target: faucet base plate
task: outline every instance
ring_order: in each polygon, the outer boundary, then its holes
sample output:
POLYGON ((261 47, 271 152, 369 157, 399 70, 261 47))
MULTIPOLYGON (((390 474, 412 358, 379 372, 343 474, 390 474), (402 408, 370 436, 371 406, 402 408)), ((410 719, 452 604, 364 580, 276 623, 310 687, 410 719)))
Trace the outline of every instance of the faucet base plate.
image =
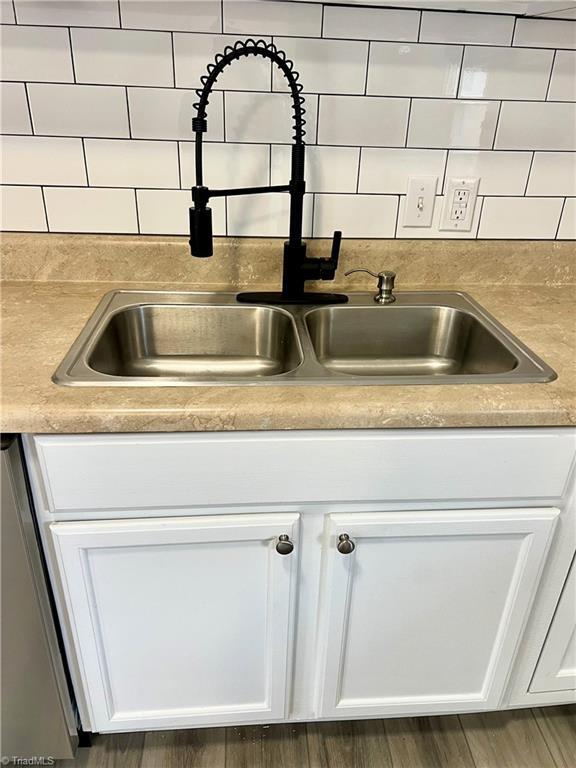
POLYGON ((341 304, 349 302, 346 294, 306 292, 296 296, 290 295, 285 295, 280 292, 244 292, 237 294, 236 298, 238 302, 243 303, 269 304, 276 305, 308 305, 341 304))

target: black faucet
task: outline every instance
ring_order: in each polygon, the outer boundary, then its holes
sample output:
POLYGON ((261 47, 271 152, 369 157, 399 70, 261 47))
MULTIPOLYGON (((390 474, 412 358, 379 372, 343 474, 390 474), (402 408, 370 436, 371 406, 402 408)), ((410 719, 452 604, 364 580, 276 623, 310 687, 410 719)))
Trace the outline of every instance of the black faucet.
POLYGON ((192 256, 207 257, 213 254, 211 209, 208 204, 210 198, 237 195, 289 192, 290 196, 290 213, 289 238, 284 245, 282 292, 240 293, 237 297, 237 301, 251 303, 292 304, 309 304, 344 303, 348 300, 346 295, 329 293, 307 293, 304 286, 307 280, 333 280, 337 269, 341 237, 341 231, 334 232, 331 256, 327 258, 307 258, 306 253, 306 244, 302 242, 303 203, 305 190, 304 169, 305 159, 304 128, 303 89, 292 61, 272 43, 261 40, 247 39, 226 47, 223 53, 217 54, 214 62, 208 65, 208 74, 201 78, 202 87, 196 90, 199 100, 194 104, 197 114, 191 122, 195 137, 196 184, 191 190, 194 206, 190 208, 190 245, 192 256), (285 185, 213 190, 203 185, 202 135, 207 129, 206 107, 213 87, 219 75, 225 67, 234 61, 250 55, 257 55, 270 59, 280 68, 288 83, 293 101, 294 139, 291 158, 291 180, 285 185))

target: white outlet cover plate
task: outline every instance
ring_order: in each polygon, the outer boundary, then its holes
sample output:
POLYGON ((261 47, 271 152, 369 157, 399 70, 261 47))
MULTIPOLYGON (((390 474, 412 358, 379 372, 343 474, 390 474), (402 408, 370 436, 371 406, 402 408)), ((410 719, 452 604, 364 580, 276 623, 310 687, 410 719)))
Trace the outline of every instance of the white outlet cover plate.
POLYGON ((404 227, 430 227, 432 223, 438 179, 436 176, 409 177, 403 221, 404 227))
POLYGON ((439 230, 450 231, 470 231, 473 223, 480 179, 479 177, 452 177, 447 180, 444 201, 439 230))

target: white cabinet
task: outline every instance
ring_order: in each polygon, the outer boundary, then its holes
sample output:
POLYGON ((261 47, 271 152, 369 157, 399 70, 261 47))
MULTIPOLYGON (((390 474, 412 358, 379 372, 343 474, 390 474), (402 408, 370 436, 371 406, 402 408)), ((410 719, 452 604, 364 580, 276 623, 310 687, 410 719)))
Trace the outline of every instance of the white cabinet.
POLYGON ((530 686, 530 693, 540 693, 558 691, 574 691, 573 701, 576 701, 576 560, 572 565, 550 628, 530 686))
POLYGON ((292 634, 292 610, 297 551, 284 556, 275 551, 279 535, 286 534, 297 546, 298 514, 253 515, 242 514, 231 516, 169 518, 127 521, 54 523, 51 527, 60 574, 93 731, 122 731, 285 719, 292 634))
MULTIPOLYGON (((574 551, 576 508, 570 504, 576 449, 576 429, 546 429, 387 430, 119 435, 30 435, 24 440, 36 509, 82 723, 86 730, 107 732, 218 725, 462 712, 530 705, 530 696, 551 697, 528 690, 574 551), (294 542, 294 552, 283 557, 274 548, 283 533, 294 542), (348 534, 356 548, 344 555, 336 549, 341 534, 348 534)), ((543 676, 567 680, 574 661, 567 652, 571 597, 568 592, 555 624, 563 626, 564 651, 553 627, 533 685, 548 685, 543 676)))
POLYGON ((462 711, 498 708, 516 649, 537 584, 558 512, 550 509, 435 511, 359 514, 333 514, 328 517, 324 551, 322 639, 323 659, 319 682, 319 714, 324 717, 370 716, 462 711), (356 548, 345 555, 338 551, 339 538, 348 536, 356 548))

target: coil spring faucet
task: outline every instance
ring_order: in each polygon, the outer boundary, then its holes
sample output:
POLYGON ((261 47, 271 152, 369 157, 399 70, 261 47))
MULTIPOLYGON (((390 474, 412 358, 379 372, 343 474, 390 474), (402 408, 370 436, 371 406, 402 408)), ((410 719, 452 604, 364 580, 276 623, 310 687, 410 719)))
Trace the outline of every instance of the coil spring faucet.
POLYGON ((347 295, 331 293, 309 293, 305 291, 305 281, 310 280, 333 280, 338 264, 341 235, 339 231, 334 232, 331 256, 327 258, 307 258, 306 253, 306 244, 302 242, 303 203, 305 190, 304 170, 305 160, 304 127, 305 123, 302 92, 303 88, 292 61, 272 43, 261 40, 247 39, 226 47, 207 68, 208 74, 201 77, 202 87, 196 90, 198 100, 194 105, 196 115, 191 122, 195 137, 196 184, 191 190, 194 206, 190 208, 190 245, 192 256, 207 257, 213 254, 211 209, 208 204, 210 198, 253 194, 289 192, 290 196, 289 238, 284 245, 282 292, 253 293, 242 293, 237 295, 237 301, 251 303, 292 304, 309 304, 346 303, 347 295), (285 185, 214 190, 203 185, 202 136, 207 129, 206 107, 213 87, 221 71, 234 61, 251 55, 262 56, 269 59, 279 67, 288 83, 293 103, 294 133, 291 158, 291 180, 285 185))

